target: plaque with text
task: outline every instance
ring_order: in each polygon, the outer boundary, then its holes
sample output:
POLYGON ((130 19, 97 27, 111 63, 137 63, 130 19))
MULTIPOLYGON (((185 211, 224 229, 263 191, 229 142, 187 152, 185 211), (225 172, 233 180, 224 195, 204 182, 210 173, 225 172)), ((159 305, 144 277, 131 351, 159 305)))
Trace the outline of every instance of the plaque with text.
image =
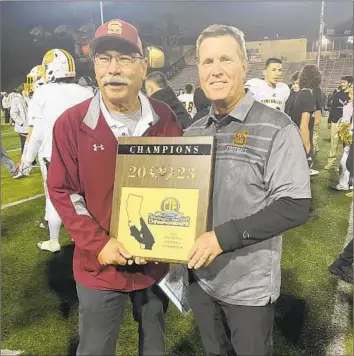
POLYGON ((110 230, 110 236, 119 240, 133 256, 152 261, 187 263, 187 256, 197 237, 206 231, 211 188, 214 157, 214 137, 120 137, 118 147, 112 211, 110 230))

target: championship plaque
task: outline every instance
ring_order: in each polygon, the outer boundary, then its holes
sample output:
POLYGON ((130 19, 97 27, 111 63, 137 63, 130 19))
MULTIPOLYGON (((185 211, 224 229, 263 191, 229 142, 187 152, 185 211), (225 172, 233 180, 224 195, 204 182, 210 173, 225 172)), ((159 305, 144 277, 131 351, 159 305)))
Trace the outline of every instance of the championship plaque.
POLYGON ((112 211, 110 230, 110 236, 121 241, 129 252, 136 257, 141 257, 147 260, 178 263, 187 263, 187 255, 197 238, 206 231, 213 165, 214 143, 214 137, 120 137, 118 147, 112 211))

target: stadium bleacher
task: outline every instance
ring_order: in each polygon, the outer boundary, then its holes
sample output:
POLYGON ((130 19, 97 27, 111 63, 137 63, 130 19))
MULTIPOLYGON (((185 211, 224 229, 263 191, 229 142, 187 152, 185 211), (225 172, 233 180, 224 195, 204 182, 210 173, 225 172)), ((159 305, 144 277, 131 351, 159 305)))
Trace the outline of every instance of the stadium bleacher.
MULTIPOLYGON (((331 93, 339 85, 340 79, 343 75, 353 75, 353 59, 347 58, 345 59, 322 59, 320 62, 320 69, 323 75, 322 83, 321 87, 325 93, 331 93)), ((190 83, 197 87, 199 84, 199 80, 197 66, 190 61, 189 64, 179 72, 176 76, 171 79, 172 88, 176 91, 184 87, 186 83, 190 83)), ((306 60, 308 61, 294 62, 283 62, 283 69, 284 74, 283 78, 283 82, 288 83, 290 82, 291 75, 295 72, 300 70, 305 64, 317 64, 316 60, 306 60)), ((262 78, 263 76, 264 62, 249 63, 249 70, 246 79, 255 78, 262 78)))

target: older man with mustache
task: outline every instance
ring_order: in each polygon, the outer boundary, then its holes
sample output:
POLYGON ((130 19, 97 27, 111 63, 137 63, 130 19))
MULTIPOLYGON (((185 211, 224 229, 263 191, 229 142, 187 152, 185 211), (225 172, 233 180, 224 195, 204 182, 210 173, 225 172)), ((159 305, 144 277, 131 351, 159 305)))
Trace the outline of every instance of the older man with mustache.
POLYGON ((117 143, 120 136, 180 136, 182 132, 171 109, 166 105, 145 96, 139 91, 146 76, 147 64, 139 36, 135 27, 121 20, 111 20, 97 29, 95 37, 89 44, 90 53, 94 61, 96 79, 100 89, 93 99, 88 100, 65 112, 57 122, 54 129, 52 158, 48 179, 49 192, 53 203, 75 243, 73 267, 79 301, 79 329, 80 341, 76 355, 115 355, 117 339, 128 297, 132 300, 134 319, 139 323, 139 355, 163 355, 165 347, 164 324, 168 300, 155 284, 168 270, 167 264, 156 264, 134 259, 121 243, 109 236, 117 143))

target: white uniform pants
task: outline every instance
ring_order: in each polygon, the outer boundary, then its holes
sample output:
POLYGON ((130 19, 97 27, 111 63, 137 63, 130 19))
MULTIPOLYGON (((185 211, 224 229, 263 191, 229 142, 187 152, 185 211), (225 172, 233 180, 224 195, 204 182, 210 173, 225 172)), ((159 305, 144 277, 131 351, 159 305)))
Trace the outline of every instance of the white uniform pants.
POLYGON ((52 203, 49 196, 47 185, 46 180, 47 182, 47 167, 45 163, 44 158, 39 155, 39 161, 42 175, 43 181, 44 190, 46 199, 45 218, 48 222, 49 231, 50 239, 58 239, 60 231, 62 221, 52 203))

